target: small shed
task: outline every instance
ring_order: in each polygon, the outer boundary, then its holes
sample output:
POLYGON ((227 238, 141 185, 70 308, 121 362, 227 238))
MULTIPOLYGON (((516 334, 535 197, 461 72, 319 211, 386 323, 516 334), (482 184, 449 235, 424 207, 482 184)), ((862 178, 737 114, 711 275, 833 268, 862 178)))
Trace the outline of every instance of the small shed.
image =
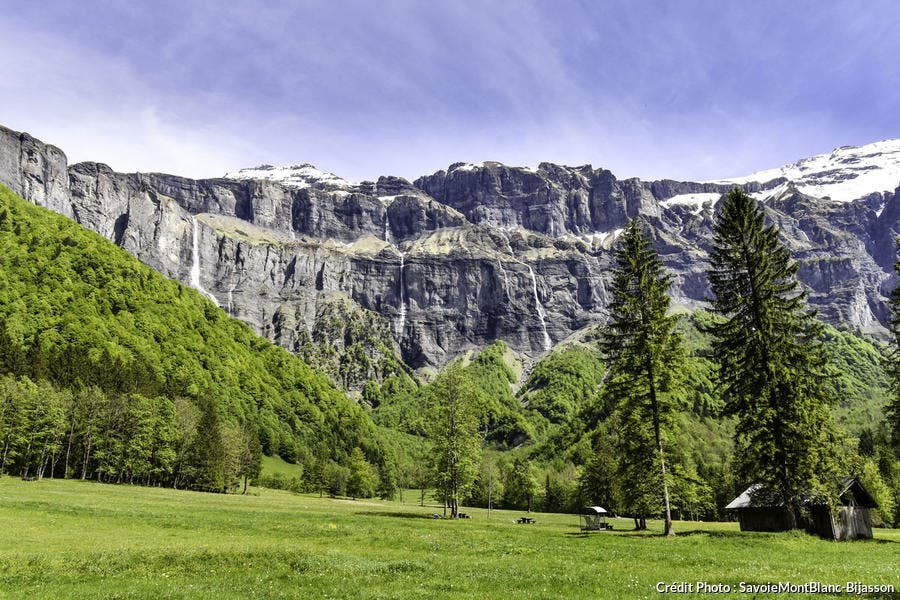
POLYGON ((877 508, 878 504, 856 477, 845 477, 840 482, 838 495, 840 502, 839 508, 835 511, 822 504, 809 507, 812 518, 812 529, 823 538, 837 540, 872 539, 873 535, 870 514, 870 509, 877 508))
MULTIPOLYGON (((836 511, 826 504, 822 503, 813 504, 807 503, 811 519, 806 525, 807 530, 826 539, 842 540, 853 539, 869 539, 873 537, 869 510, 878 505, 856 477, 845 477, 838 482, 837 488, 840 505, 836 511)), ((790 529, 792 521, 789 510, 779 496, 769 491, 759 484, 753 484, 726 506, 726 510, 734 510, 737 514, 741 531, 777 532, 790 529)))
POLYGON ((737 513, 741 531, 779 532, 789 530, 792 522, 791 515, 781 499, 767 490, 760 484, 753 484, 726 506, 726 510, 733 510, 737 513))
POLYGON ((612 527, 607 522, 608 511, 602 507, 598 506, 589 506, 582 509, 580 515, 581 531, 597 531, 611 529, 612 527))

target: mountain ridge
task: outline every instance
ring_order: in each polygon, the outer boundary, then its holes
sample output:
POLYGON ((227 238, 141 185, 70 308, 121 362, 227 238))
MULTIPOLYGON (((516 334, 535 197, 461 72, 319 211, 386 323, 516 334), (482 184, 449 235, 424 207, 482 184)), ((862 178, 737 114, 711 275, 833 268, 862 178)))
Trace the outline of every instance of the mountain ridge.
MULTIPOLYGON (((691 308, 703 306, 709 292, 704 272, 716 200, 735 183, 619 180, 609 170, 542 163, 537 169, 510 167, 495 162, 459 163, 411 182, 394 176, 354 185, 329 173, 297 187, 257 178, 196 180, 164 174, 120 174, 97 162, 68 165, 61 150, 9 129, 0 129, 0 179, 28 200, 60 212, 110 239, 164 274, 188 284, 196 268, 196 282, 230 312, 269 339, 296 353, 316 328, 316 317, 327 298, 336 293, 389 321, 396 351, 413 367, 436 367, 459 355, 502 338, 513 349, 534 359, 575 332, 604 319, 612 245, 629 218, 640 216, 650 225, 655 246, 675 278, 671 292, 676 303, 691 308)), ((900 229, 900 193, 880 191, 845 203, 812 197, 782 177, 766 182, 745 182, 737 185, 763 201, 770 219, 781 227, 786 242, 801 264, 800 277, 809 290, 810 302, 829 322, 876 333, 885 331, 887 291, 893 286, 894 237, 900 229)))
MULTIPOLYGON (((857 146, 849 145, 836 147, 832 151, 800 159, 794 162, 754 172, 748 175, 704 180, 695 183, 716 185, 759 184, 762 191, 771 189, 787 181, 817 177, 815 170, 829 174, 840 166, 849 170, 851 176, 837 181, 819 182, 818 186, 799 184, 801 191, 819 197, 827 196, 836 201, 854 200, 874 192, 892 192, 900 181, 900 138, 888 138, 857 146), (879 178, 863 177, 866 181, 860 186, 841 190, 839 200, 832 194, 815 193, 830 186, 867 175, 874 171, 881 171, 879 178), (853 196, 852 189, 862 190, 853 196), (884 158, 880 161, 872 161, 876 158, 884 158)), ((274 166, 267 163, 224 174, 223 178, 243 180, 250 179, 266 179, 291 186, 305 187, 318 185, 323 188, 362 189, 371 181, 352 182, 333 173, 324 171, 309 162, 286 166, 274 166)), ((542 161, 537 167, 508 165, 500 161, 486 160, 478 163, 459 161, 450 164, 445 171, 480 169, 492 165, 533 173, 558 169, 584 173, 594 171, 592 164, 574 166, 542 161)), ((639 177, 625 178, 646 181, 650 185, 665 183, 694 183, 683 179, 664 178, 653 180, 644 180, 639 177)), ((387 178, 410 182, 402 177, 387 176, 387 178)), ((664 194, 657 196, 658 200, 667 200, 664 194)), ((415 182, 430 175, 421 175, 415 182)), ((657 185, 656 192, 665 189, 657 185)))

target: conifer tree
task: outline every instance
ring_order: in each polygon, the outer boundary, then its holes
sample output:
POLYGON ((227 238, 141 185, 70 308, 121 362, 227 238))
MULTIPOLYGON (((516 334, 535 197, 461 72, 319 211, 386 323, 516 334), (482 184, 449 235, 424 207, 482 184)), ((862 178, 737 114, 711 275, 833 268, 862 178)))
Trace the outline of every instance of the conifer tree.
POLYGON ((202 397, 199 401, 201 414, 197 428, 197 432, 188 454, 187 462, 193 486, 204 490, 224 492, 229 482, 226 479, 226 466, 227 452, 222 438, 220 421, 213 403, 202 397))
POLYGON ((258 436, 251 426, 245 422, 240 425, 240 441, 238 474, 243 480, 243 489, 242 494, 246 495, 249 482, 252 479, 257 479, 261 473, 262 451, 258 436))
POLYGON ((670 477, 667 472, 665 442, 667 432, 673 428, 672 416, 675 409, 674 393, 679 383, 678 372, 684 358, 683 341, 675 330, 677 316, 667 314, 670 304, 668 293, 671 279, 636 218, 628 225, 615 256, 609 321, 604 330, 599 346, 610 363, 604 392, 615 407, 621 424, 619 449, 621 454, 620 471, 624 503, 627 509, 640 516, 639 527, 645 523, 644 517, 663 509, 665 517, 665 535, 674 535, 669 498, 670 477))
POLYGON ((736 456, 739 477, 762 484, 790 507, 795 527, 799 524, 804 494, 830 495, 833 487, 833 456, 834 430, 824 388, 826 358, 819 337, 823 327, 805 307, 805 294, 795 277, 799 267, 784 244, 779 241, 777 227, 765 224, 765 212, 755 200, 736 188, 726 196, 716 216, 709 280, 714 297, 713 308, 723 318, 711 327, 726 411, 737 416, 736 456))
POLYGON ((366 459, 361 449, 357 447, 353 449, 349 458, 349 477, 347 483, 347 493, 355 499, 358 497, 369 498, 375 495, 376 483, 377 485, 375 471, 372 466, 366 459))
POLYGON ((531 512, 533 505, 533 500, 538 488, 538 483, 532 466, 529 460, 522 456, 517 456, 505 470, 503 502, 508 508, 519 509, 526 509, 531 512))
MULTIPOLYGON (((900 285, 891 292, 889 303, 891 312, 890 329, 893 345, 893 350, 889 359, 888 368, 891 379, 892 389, 891 400, 886 408, 888 419, 892 426, 894 438, 900 441, 900 285)), ((900 276, 900 262, 895 262, 894 271, 900 276)), ((897 248, 900 249, 900 239, 897 239, 897 248)))

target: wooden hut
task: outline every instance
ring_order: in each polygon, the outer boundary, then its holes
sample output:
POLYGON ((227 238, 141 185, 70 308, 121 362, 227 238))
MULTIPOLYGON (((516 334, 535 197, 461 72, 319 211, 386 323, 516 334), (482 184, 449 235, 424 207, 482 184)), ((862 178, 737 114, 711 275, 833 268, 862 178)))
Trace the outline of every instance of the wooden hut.
MULTIPOLYGON (((840 504, 836 510, 824 503, 807 503, 811 522, 805 523, 807 530, 826 539, 840 540, 855 539, 869 539, 873 538, 869 510, 878 505, 856 477, 846 477, 839 482, 837 491, 840 504)), ((734 510, 737 514, 741 531, 759 531, 768 532, 785 531, 790 529, 792 521, 789 509, 779 497, 758 484, 753 484, 726 506, 726 510, 734 510)))
POLYGON ((790 530, 792 520, 788 509, 780 498, 769 492, 760 484, 753 484, 726 506, 726 510, 733 510, 737 513, 741 531, 750 531, 773 532, 790 530))
POLYGON ((837 510, 832 510, 829 506, 822 504, 811 506, 810 511, 812 519, 811 525, 814 532, 824 538, 837 540, 868 539, 873 539, 870 510, 879 506, 856 477, 846 477, 841 480, 839 488, 839 498, 840 504, 837 510))

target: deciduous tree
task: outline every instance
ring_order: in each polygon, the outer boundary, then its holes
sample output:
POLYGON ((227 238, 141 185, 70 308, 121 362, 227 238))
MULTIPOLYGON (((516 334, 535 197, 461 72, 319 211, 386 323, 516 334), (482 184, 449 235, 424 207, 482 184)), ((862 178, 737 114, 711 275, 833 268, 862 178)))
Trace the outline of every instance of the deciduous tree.
POLYGON ((458 517, 460 497, 465 495, 472 484, 478 469, 482 444, 475 402, 477 391, 467 377, 459 363, 451 363, 431 386, 428 396, 428 433, 434 449, 433 464, 436 483, 439 491, 443 493, 449 504, 451 518, 458 517))

